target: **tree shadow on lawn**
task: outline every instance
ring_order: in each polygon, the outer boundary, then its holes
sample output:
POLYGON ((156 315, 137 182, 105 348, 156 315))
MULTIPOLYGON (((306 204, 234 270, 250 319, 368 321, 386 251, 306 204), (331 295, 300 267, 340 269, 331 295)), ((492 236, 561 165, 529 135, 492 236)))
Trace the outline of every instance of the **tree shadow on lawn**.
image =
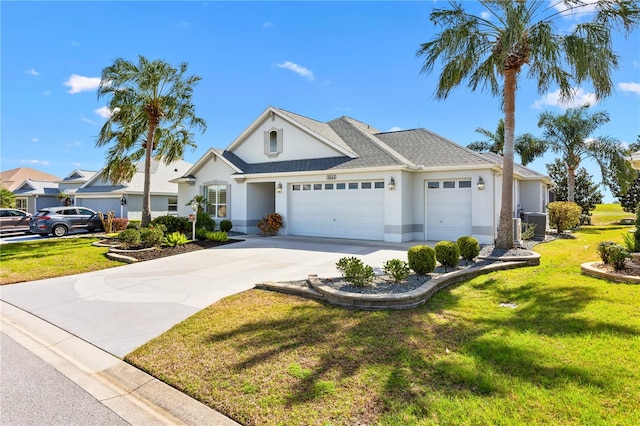
POLYGON ((338 397, 351 398, 352 394, 340 395, 341 389, 355 380, 368 394, 355 396, 358 406, 367 406, 367 414, 357 412, 358 420, 370 422, 391 411, 411 408, 412 412, 427 414, 430 409, 433 393, 450 396, 509 394, 518 382, 526 382, 541 388, 565 387, 568 382, 580 387, 605 388, 609 385, 594 377, 586 368, 565 364, 562 358, 534 348, 541 342, 537 334, 554 338, 569 335, 615 333, 631 336, 640 334, 636 328, 579 318, 575 315, 595 299, 592 289, 582 286, 558 286, 547 288, 534 282, 504 288, 491 278, 475 283, 460 283, 441 291, 424 305, 414 310, 398 311, 353 311, 279 294, 269 295, 279 304, 291 306, 287 313, 276 319, 255 319, 216 333, 206 333, 202 345, 230 344, 239 356, 224 366, 231 372, 240 373, 267 365, 284 373, 294 363, 299 365, 306 373, 298 377, 285 373, 279 385, 287 390, 284 404, 290 407, 323 398, 318 386, 322 382, 334 382, 338 397), (455 290, 465 285, 487 293, 495 300, 496 314, 480 315, 459 310, 460 298, 455 290), (533 344, 510 340, 511 333, 532 334, 533 344), (510 301, 519 305, 513 311, 506 311, 498 305, 500 301, 510 301))

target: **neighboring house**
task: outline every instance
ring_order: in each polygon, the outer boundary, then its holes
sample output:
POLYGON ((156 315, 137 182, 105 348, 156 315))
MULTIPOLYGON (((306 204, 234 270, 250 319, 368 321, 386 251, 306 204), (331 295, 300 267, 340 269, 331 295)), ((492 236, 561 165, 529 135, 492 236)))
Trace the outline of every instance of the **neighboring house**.
POLYGON ((42 181, 27 179, 20 184, 13 192, 16 197, 16 207, 32 214, 41 208, 57 206, 63 205, 63 201, 58 198, 59 191, 57 182, 47 181, 42 181))
MULTIPOLYGON (((269 107, 224 150, 210 149, 175 182, 179 184, 178 213, 185 216, 191 213, 191 207, 184 205, 196 195, 206 195, 209 204, 207 210, 215 220, 231 219, 235 230, 247 233, 259 233, 256 224, 264 215, 275 212, 283 215, 284 225, 279 234, 307 236, 360 239, 400 242, 416 240, 454 240, 461 236, 472 235, 483 244, 492 244, 495 240, 500 207, 502 157, 472 151, 425 129, 384 132, 346 116, 324 123, 274 107, 269 107)), ((522 166, 516 166, 514 172, 514 218, 522 211, 545 212, 550 178, 522 166)))
MULTIPOLYGON (((34 182, 43 182, 54 182, 59 180, 61 178, 35 169, 24 167, 18 168, 0 172, 0 184, 12 192, 24 185, 25 181, 30 180, 34 182)), ((16 199, 16 208, 27 211, 29 202, 29 196, 18 196, 16 199)), ((35 184, 36 187, 41 185, 35 184)), ((32 191, 36 191, 35 187, 32 191)))
MULTIPOLYGON (((82 186, 65 190, 72 195, 75 205, 86 207, 105 213, 109 211, 115 211, 115 217, 125 217, 131 220, 140 220, 142 216, 142 207, 144 176, 144 159, 137 164, 137 170, 130 182, 115 185, 108 180, 104 181, 102 171, 93 174, 82 186)), ((193 165, 181 159, 168 165, 161 161, 153 159, 151 167, 151 212, 152 218, 169 214, 177 214, 178 208, 178 185, 170 181, 184 174, 193 165)), ((82 179, 83 171, 75 171, 67 178, 72 179, 82 179)))

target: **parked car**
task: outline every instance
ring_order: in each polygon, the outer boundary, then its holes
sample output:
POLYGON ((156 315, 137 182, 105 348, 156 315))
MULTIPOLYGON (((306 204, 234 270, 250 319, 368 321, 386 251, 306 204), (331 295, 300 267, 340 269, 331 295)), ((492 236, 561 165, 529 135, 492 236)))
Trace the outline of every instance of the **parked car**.
POLYGON ((31 215, 24 211, 18 209, 6 208, 0 208, 0 233, 29 232, 31 215))
POLYGON ((64 235, 71 231, 78 230, 86 230, 94 232, 102 229, 102 223, 97 213, 93 210, 83 207, 54 207, 50 208, 44 208, 35 213, 30 221, 30 231, 35 234, 39 234, 42 236, 52 234, 59 237, 64 235))

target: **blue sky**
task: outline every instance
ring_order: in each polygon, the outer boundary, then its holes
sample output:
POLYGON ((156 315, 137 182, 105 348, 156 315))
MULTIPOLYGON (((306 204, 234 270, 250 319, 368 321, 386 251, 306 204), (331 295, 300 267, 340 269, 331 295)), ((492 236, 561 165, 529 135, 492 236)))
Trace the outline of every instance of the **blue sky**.
MULTIPOLYGON (((323 122, 345 115, 367 123, 383 131, 423 127, 463 145, 483 138, 474 131, 478 126, 494 131, 501 115, 500 100, 480 91, 474 93, 462 85, 444 102, 433 99, 438 70, 432 75, 420 74, 422 62, 415 54, 420 43, 430 40, 436 32, 428 17, 431 10, 447 3, 430 1, 384 2, 164 2, 87 2, 81 1, 51 2, 1 1, 1 170, 28 166, 62 177, 76 169, 99 170, 104 164, 105 148, 95 148, 95 139, 104 120, 105 101, 97 100, 96 89, 102 69, 119 57, 137 62, 138 55, 174 64, 188 62, 188 73, 203 77, 193 96, 197 115, 206 120, 209 130, 196 136, 197 149, 185 155, 187 161, 194 162, 210 147, 225 148, 268 106, 276 106, 323 122)), ((616 34, 614 47, 620 58, 620 69, 613 71, 614 95, 597 103, 593 109, 609 111, 612 120, 593 136, 610 135, 625 143, 635 142, 640 130, 640 30, 625 38, 616 34)), ((547 96, 540 96, 532 83, 521 77, 516 102, 516 133, 541 134, 537 126, 538 115, 545 110, 561 113, 553 87, 547 96)), ((592 100, 590 86, 578 87, 577 105, 592 100)), ((545 164, 555 159, 551 153, 529 166, 546 174, 545 164)), ((556 20, 559 29, 568 29, 577 22, 575 17, 556 20)), ((483 13, 477 2, 464 2, 473 13, 483 13)), ((600 174, 590 161, 583 164, 599 180, 600 174)))

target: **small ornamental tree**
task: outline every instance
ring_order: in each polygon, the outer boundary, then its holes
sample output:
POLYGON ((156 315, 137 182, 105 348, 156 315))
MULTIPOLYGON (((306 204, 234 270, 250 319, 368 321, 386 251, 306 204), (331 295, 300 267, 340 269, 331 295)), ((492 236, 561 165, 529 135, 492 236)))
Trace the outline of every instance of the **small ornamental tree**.
POLYGON ((580 220, 581 208, 576 203, 567 201, 558 201, 556 202, 552 202, 548 205, 550 225, 556 228, 559 235, 564 231, 578 225, 580 220))
POLYGON ((15 194, 14 194, 5 187, 1 185, 0 186, 0 207, 5 208, 15 208, 16 204, 16 199, 15 194))

